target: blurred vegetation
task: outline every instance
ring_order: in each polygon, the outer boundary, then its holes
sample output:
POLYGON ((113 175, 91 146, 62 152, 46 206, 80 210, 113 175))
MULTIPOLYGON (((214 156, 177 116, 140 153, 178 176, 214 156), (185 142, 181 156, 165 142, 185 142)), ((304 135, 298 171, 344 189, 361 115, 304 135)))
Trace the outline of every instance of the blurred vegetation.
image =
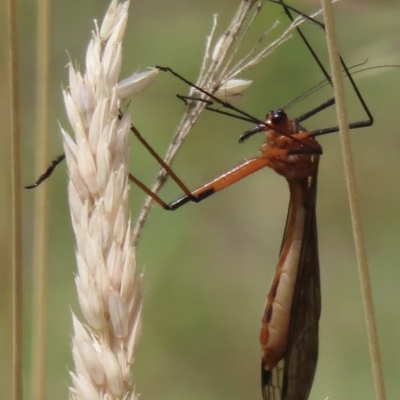
MULTIPOLYGON (((172 214, 155 207, 151 214, 138 249, 138 268, 145 271, 145 298, 143 338, 133 370, 133 378, 138 392, 146 399, 260 399, 258 329, 271 277, 276 263, 286 215, 288 192, 285 180, 266 169, 199 205, 189 205, 172 214)), ((397 398, 399 377, 400 295, 400 247, 399 178, 400 70, 382 69, 358 74, 356 80, 377 121, 372 128, 352 132, 361 204, 389 399, 397 398)), ((320 256, 323 306, 320 330, 320 359, 311 399, 372 399, 372 383, 338 137, 330 135, 319 140, 325 149, 320 165, 318 207, 320 256)), ((214 12, 220 16, 217 38, 234 12, 237 1, 148 0, 131 2, 129 28, 125 39, 123 76, 155 64, 171 66, 190 79, 196 78, 214 12)), ((78 312, 74 283, 74 243, 67 204, 65 165, 61 165, 49 181, 50 244, 48 387, 48 399, 67 399, 68 371, 73 366, 70 353, 71 323, 70 308, 78 312)), ((367 66, 400 64, 400 32, 398 22, 400 7, 397 1, 347 1, 335 5, 341 53, 350 66, 368 60, 367 66)), ((236 145, 239 134, 249 128, 248 124, 209 113, 204 114, 179 154, 173 168, 192 189, 247 157, 257 154, 262 137, 255 138, 243 145, 236 145)), ((256 68, 242 77, 255 80, 239 105, 261 119, 267 110, 282 106, 321 80, 322 76, 298 38, 294 38, 256 68)), ((87 1, 53 2, 53 40, 51 46, 53 156, 62 152, 58 123, 68 127, 62 103, 61 83, 66 86, 68 55, 82 65, 94 18, 101 19, 109 1, 87 1)), ((185 92, 185 87, 171 76, 161 73, 152 87, 130 104, 134 123, 156 149, 163 155, 182 111, 182 105, 173 95, 185 92)), ((23 112, 23 183, 33 182, 34 130, 35 3, 21 0, 21 104, 23 112)), ((26 385, 30 377, 31 283, 33 191, 24 191, 24 220, 26 385)), ((132 140, 132 172, 150 184, 157 171, 156 163, 132 140)), ((251 34, 256 38, 278 17, 285 26, 286 21, 279 8, 267 3, 251 34)), ((290 110, 294 117, 330 96, 331 90, 327 88, 290 110)), ((305 29, 326 62, 322 31, 310 24, 305 29)), ((330 110, 306 124, 309 129, 334 125, 334 111, 330 110)), ((133 219, 145 198, 141 192, 132 186, 131 208, 133 219)), ((363 118, 359 105, 350 94, 348 101, 352 120, 363 118)), ((171 182, 161 193, 169 201, 181 194, 171 182)), ((296 6, 308 13, 316 9, 315 1, 296 6)))

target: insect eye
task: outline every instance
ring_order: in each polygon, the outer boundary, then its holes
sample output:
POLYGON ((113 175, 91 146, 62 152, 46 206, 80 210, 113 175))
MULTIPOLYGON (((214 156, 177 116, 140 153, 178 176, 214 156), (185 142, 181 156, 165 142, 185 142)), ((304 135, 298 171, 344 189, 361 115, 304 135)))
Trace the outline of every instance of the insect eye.
POLYGON ((271 117, 271 122, 274 124, 279 124, 283 122, 287 119, 287 115, 286 114, 283 110, 279 109, 277 110, 275 110, 270 113, 271 117))

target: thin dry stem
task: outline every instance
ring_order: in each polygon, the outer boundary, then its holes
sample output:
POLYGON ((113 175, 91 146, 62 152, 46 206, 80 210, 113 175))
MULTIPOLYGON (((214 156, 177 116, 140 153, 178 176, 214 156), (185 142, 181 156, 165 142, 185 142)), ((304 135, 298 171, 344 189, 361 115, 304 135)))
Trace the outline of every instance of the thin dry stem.
MULTIPOLYGON (((232 79, 246 70, 253 67, 259 63, 268 56, 274 51, 276 47, 280 45, 287 40, 290 39, 292 31, 297 27, 301 25, 305 20, 303 16, 297 16, 294 20, 290 25, 277 39, 273 41, 266 47, 259 51, 258 48, 261 45, 264 38, 273 31, 277 24, 274 25, 264 33, 256 47, 246 56, 234 67, 230 71, 226 73, 226 79, 232 79), (250 60, 246 62, 247 58, 250 60)), ((314 18, 320 14, 322 10, 319 10, 309 17, 314 18)))
MULTIPOLYGON (((2 223, 0 224, 2 244, 0 255, 0 294, 1 309, 0 309, 2 345, 1 357, 3 366, 11 366, 13 363, 13 350, 10 344, 13 343, 13 307, 12 278, 13 274, 12 267, 13 250, 12 245, 12 240, 10 236, 10 228, 12 224, 12 219, 10 211, 12 207, 11 184, 11 139, 12 137, 11 122, 10 85, 10 46, 0 46, 0 58, 3 62, 3 72, 0 76, 0 83, 2 90, 2 94, 0 97, 0 118, 2 122, 2 126, 3 134, 0 138, 1 143, 0 154, 0 166, 3 172, 0 177, 3 194, 0 200, 0 218, 2 223)), ((3 368, 0 380, 0 396, 5 399, 11 399, 13 390, 13 372, 11 368, 3 368)), ((0 36, 5 38, 4 43, 9 42, 10 20, 4 18, 4 23, 0 25, 0 36)), ((9 14, 7 10, 9 6, 8 2, 1 2, 0 9, 5 17, 9 14)))
POLYGON ((385 400, 386 398, 382 366, 379 348, 377 331, 369 273, 361 220, 357 195, 355 180, 355 176, 350 142, 349 127, 345 102, 341 69, 334 25, 332 7, 330 0, 323 0, 323 6, 329 55, 332 74, 336 105, 338 124, 340 128, 340 135, 347 188, 348 193, 356 254, 362 296, 364 309, 364 315, 370 352, 370 356, 372 367, 376 398, 378 400, 385 400))
MULTIPOLYGON (((211 31, 206 41, 206 50, 198 79, 194 83, 209 93, 213 94, 224 84, 249 68, 253 67, 268 55, 290 36, 291 31, 305 20, 301 16, 294 21, 287 30, 270 44, 256 51, 254 49, 243 59, 250 60, 244 64, 243 60, 235 67, 229 70, 233 57, 241 46, 243 40, 255 19, 261 10, 263 2, 257 0, 241 2, 237 11, 225 32, 215 43, 211 53, 211 43, 216 26, 217 20, 215 16, 211 31)), ((205 101, 194 101, 189 104, 180 121, 165 156, 165 162, 170 166, 180 147, 206 106, 205 101)), ((154 200, 148 196, 134 228, 134 239, 137 244, 146 219, 154 200)), ((166 172, 161 170, 155 183, 151 189, 154 193, 158 192, 165 183, 167 178, 166 172)), ((203 99, 208 97, 191 87, 187 96, 203 99)))
MULTIPOLYGON (((40 400, 45 398, 47 384, 46 379, 47 331, 47 296, 47 280, 48 264, 47 260, 48 240, 48 217, 49 213, 48 186, 44 185, 43 189, 35 192, 34 234, 33 291, 33 318, 35 322, 33 326, 31 355, 32 359, 31 396, 33 400, 40 400)), ((36 138, 36 157, 35 164, 38 174, 46 168, 46 162, 48 158, 49 128, 49 66, 50 28, 50 0, 39 0, 38 5, 37 71, 36 92, 37 99, 36 104, 37 119, 36 138)))
POLYGON ((9 45, 8 44, 9 76, 10 112, 11 128, 9 132, 10 140, 11 168, 10 166, 11 184, 10 190, 11 196, 11 225, 10 240, 11 244, 12 294, 12 350, 13 354, 12 367, 12 398, 15 400, 22 400, 23 396, 22 363, 23 345, 22 347, 23 324, 22 318, 23 312, 22 259, 21 199, 21 173, 20 169, 21 161, 20 125, 19 120, 20 116, 19 99, 19 73, 18 50, 18 10, 17 3, 11 0, 8 3, 8 16, 7 20, 9 45))
MULTIPOLYGON (((73 316, 74 332, 72 350, 76 371, 71 372, 72 384, 69 397, 74 400, 93 399, 121 400, 136 399, 131 382, 130 367, 134 360, 141 329, 142 291, 142 277, 136 272, 135 253, 132 237, 131 223, 128 214, 128 176, 130 115, 127 111, 120 119, 119 109, 125 100, 118 97, 121 92, 118 81, 122 58, 122 40, 126 29, 129 2, 119 3, 114 0, 110 6, 100 29, 96 28, 86 53, 86 73, 82 74, 69 65, 69 88, 63 93, 68 116, 75 135, 74 141, 62 128, 66 158, 70 177, 68 190, 71 215, 77 245, 76 254, 78 269, 76 284, 81 309, 86 321, 86 326, 73 316)), ((143 79, 133 80, 143 90, 143 79)), ((124 80, 124 93, 132 93, 124 80)))

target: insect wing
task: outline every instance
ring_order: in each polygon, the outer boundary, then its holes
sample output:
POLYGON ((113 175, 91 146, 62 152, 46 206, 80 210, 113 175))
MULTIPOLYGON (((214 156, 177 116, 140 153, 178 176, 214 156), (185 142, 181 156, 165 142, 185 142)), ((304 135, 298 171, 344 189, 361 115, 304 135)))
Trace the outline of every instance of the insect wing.
MULTIPOLYGON (((315 373, 318 355, 318 326, 321 308, 319 265, 316 217, 316 203, 318 163, 317 159, 314 173, 308 180, 305 186, 307 203, 307 208, 301 252, 291 313, 288 342, 285 356, 273 369, 271 378, 266 386, 262 388, 264 400, 307 400, 310 392, 315 373)), ((283 242, 285 242, 288 226, 286 226, 283 242)), ((290 214, 290 204, 288 214, 290 214)))
MULTIPOLYGON (((283 379, 284 373, 285 362, 283 358, 271 371, 271 376, 268 376, 268 381, 266 384, 262 381, 262 394, 264 400, 281 400, 282 398, 283 379)), ((262 380, 263 378, 263 365, 262 367, 262 380)))
POLYGON ((309 395, 313 381, 317 363, 318 353, 318 330, 321 307, 320 285, 316 212, 317 179, 318 165, 316 165, 314 174, 309 178, 308 187, 308 196, 307 213, 304 230, 304 235, 300 257, 299 268, 292 307, 287 352, 284 358, 285 365, 283 375, 283 381, 282 400, 306 400, 309 395))

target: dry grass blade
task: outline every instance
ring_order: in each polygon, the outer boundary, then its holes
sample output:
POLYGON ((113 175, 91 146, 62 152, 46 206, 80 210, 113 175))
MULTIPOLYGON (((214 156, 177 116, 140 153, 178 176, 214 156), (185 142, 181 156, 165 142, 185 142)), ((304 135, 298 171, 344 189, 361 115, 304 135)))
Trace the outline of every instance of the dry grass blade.
POLYGON ((22 340, 23 334, 23 297, 22 274, 22 236, 21 213, 21 173, 20 169, 21 161, 21 141, 19 95, 20 90, 19 79, 18 34, 19 29, 18 24, 18 7, 17 2, 7 1, 7 27, 8 51, 7 58, 9 62, 8 76, 9 102, 8 116, 10 120, 9 140, 10 148, 10 185, 8 192, 8 196, 10 196, 10 216, 9 237, 11 261, 11 290, 12 296, 11 300, 12 306, 12 384, 12 398, 15 400, 22 400, 23 396, 22 362, 23 358, 23 344, 22 340))
MULTIPOLYGON (((7 343, 11 344, 13 341, 13 284, 12 280, 13 274, 12 266, 13 254, 12 242, 10 234, 10 227, 12 224, 12 217, 10 211, 12 207, 11 184, 12 177, 11 170, 11 142, 12 138, 11 121, 11 108, 10 101, 11 97, 10 70, 10 52, 11 46, 2 46, 0 49, 0 54, 4 64, 3 74, 0 75, 1 86, 3 89, 0 98, 0 115, 3 122, 3 136, 1 134, 0 161, 3 174, 0 175, 1 185, 4 191, 0 201, 0 217, 2 222, 1 226, 2 250, 0 253, 0 263, 2 267, 0 270, 1 315, 2 337, 3 343, 7 343)), ((2 359, 3 365, 8 367, 3 369, 0 383, 1 391, 1 397, 6 398, 11 398, 13 390, 13 371, 10 367, 13 362, 13 349, 11 345, 2 346, 2 359)), ((10 25, 10 17, 4 24, 0 24, 0 36, 9 39, 10 25)), ((9 2, 3 2, 2 14, 8 17, 8 13, 9 2)))
MULTIPOLYGON (((47 257, 48 249, 48 217, 50 213, 48 198, 48 188, 46 184, 41 190, 35 192, 34 234, 33 290, 34 294, 32 315, 35 322, 33 326, 31 358, 32 358, 31 395, 33 400, 40 400, 45 398, 47 384, 46 375, 47 344, 48 292, 47 287, 48 263, 47 257)), ((36 131, 36 142, 35 146, 36 154, 35 166, 38 176, 47 166, 50 131, 49 126, 49 55, 51 41, 50 36, 50 0, 40 0, 38 4, 38 19, 37 24, 38 28, 37 47, 36 112, 37 116, 36 131)))
POLYGON ((350 142, 349 127, 345 103, 341 69, 339 61, 339 56, 333 19, 332 5, 330 0, 323 0, 323 6, 327 37, 328 48, 334 86, 334 90, 336 101, 337 118, 340 129, 340 135, 349 201, 357 261, 364 309, 364 314, 370 351, 370 357, 372 365, 376 398, 378 400, 385 400, 386 396, 383 375, 378 339, 371 287, 363 232, 356 189, 354 169, 350 142))

